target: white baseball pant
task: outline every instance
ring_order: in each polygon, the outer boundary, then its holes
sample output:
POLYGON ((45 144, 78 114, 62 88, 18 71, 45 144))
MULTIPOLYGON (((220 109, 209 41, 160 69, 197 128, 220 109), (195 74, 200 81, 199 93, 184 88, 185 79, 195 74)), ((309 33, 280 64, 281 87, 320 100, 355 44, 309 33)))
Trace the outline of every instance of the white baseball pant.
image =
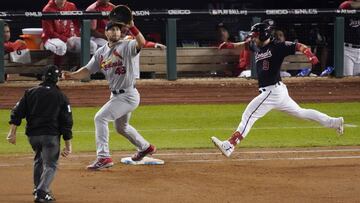
POLYGON ((103 46, 107 43, 107 40, 103 39, 104 38, 99 38, 91 37, 91 40, 95 42, 97 44, 97 48, 99 48, 103 46))
POLYGON ((282 111, 299 118, 311 120, 315 121, 326 127, 333 128, 337 128, 338 126, 339 119, 331 117, 325 114, 315 110, 311 109, 306 109, 302 108, 289 96, 288 91, 286 85, 281 82, 277 84, 258 89, 262 92, 249 103, 244 112, 242 116, 242 119, 237 129, 237 131, 241 133, 242 137, 245 138, 256 121, 270 111, 270 110, 275 109, 282 111))
MULTIPOLYGON (((79 37, 72 37, 68 39, 66 43, 61 40, 57 38, 48 39, 45 43, 44 46, 46 50, 49 50, 55 54, 61 56, 65 55, 67 51, 74 53, 80 53, 81 49, 81 38, 79 37)), ((97 48, 97 44, 93 41, 91 39, 90 44, 90 54, 94 54, 97 48)))
POLYGON ((360 48, 355 48, 344 46, 344 76, 353 76, 360 75, 360 48))

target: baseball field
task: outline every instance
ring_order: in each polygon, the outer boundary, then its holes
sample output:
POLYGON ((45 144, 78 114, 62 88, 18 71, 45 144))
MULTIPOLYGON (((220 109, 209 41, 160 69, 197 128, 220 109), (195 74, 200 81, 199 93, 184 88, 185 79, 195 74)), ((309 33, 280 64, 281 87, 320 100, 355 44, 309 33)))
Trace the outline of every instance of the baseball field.
MULTIPOLYGON (((69 157, 60 159, 59 171, 52 186, 57 202, 360 202, 360 145, 359 128, 360 124, 359 79, 352 80, 306 81, 310 84, 316 83, 318 87, 326 87, 327 95, 319 88, 315 90, 301 82, 289 82, 289 91, 302 107, 316 109, 334 117, 343 116, 345 120, 345 134, 339 137, 334 130, 325 128, 311 121, 301 120, 277 111, 272 111, 256 123, 251 131, 236 150, 232 158, 225 158, 213 146, 210 140, 211 135, 225 140, 236 129, 246 105, 256 93, 256 88, 252 82, 245 81, 235 85, 224 82, 218 86, 212 86, 207 96, 202 93, 201 98, 209 98, 208 101, 200 101, 197 90, 204 90, 202 84, 184 86, 165 83, 161 91, 156 91, 157 85, 140 84, 138 88, 144 99, 141 106, 133 112, 131 123, 144 137, 157 146, 159 152, 153 156, 165 160, 165 165, 153 166, 129 166, 120 163, 120 158, 130 155, 136 150, 126 139, 116 133, 110 124, 110 146, 115 166, 107 170, 95 172, 85 170, 85 166, 95 160, 95 142, 93 118, 100 106, 95 102, 84 106, 78 105, 73 106, 74 125, 73 154, 69 157), (158 97, 160 92, 168 93, 169 102, 158 102, 150 103, 151 95, 158 97), (224 90, 224 94, 249 91, 239 96, 244 101, 232 100, 226 101, 234 96, 221 95, 224 90), (214 90, 220 95, 219 99, 226 102, 210 101, 214 90), (188 95, 178 102, 170 102, 178 94, 188 95), (313 100, 308 100, 306 94, 313 95, 313 100), (192 97, 194 102, 189 102, 192 97)), ((18 130, 18 138, 16 146, 8 144, 5 139, 8 130, 6 125, 10 113, 9 106, 2 106, 0 113, 1 133, 4 139, 0 139, 0 176, 2 183, 0 190, 0 202, 32 202, 32 152, 24 132, 25 121, 18 130)), ((10 85, 1 89, 1 99, 6 103, 16 99, 5 99, 6 96, 19 97, 26 86, 16 87, 10 85)), ((80 103, 74 99, 82 99, 64 85, 63 87, 75 104, 80 103)), ((83 94, 94 91, 93 87, 82 87, 83 94)))

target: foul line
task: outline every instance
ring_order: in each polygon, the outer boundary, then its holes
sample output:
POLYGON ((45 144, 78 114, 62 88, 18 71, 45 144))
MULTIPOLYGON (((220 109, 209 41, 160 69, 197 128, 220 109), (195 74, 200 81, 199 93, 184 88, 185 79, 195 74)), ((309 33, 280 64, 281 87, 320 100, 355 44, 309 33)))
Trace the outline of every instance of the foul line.
MULTIPOLYGON (((360 156, 326 156, 324 157, 300 157, 280 158, 250 158, 230 159, 215 159, 205 160, 201 159, 197 160, 178 160, 166 161, 165 159, 165 163, 201 163, 222 162, 239 162, 260 161, 291 161, 312 160, 326 160, 347 159, 360 159, 360 156)), ((26 164, 22 163, 24 164, 0 164, 0 168, 3 167, 22 167, 28 165, 33 165, 31 164, 26 164)), ((82 164, 75 162, 76 163, 73 162, 69 163, 60 163, 61 166, 67 166, 82 165, 82 164)))
MULTIPOLYGON (((316 153, 337 152, 360 152, 360 148, 353 148, 349 149, 321 149, 315 150, 317 149, 305 150, 276 150, 256 151, 236 151, 232 153, 234 154, 275 154, 306 153, 316 153)), ((156 156, 169 156, 167 157, 176 156, 194 156, 219 155, 222 153, 218 152, 187 152, 183 153, 179 152, 176 152, 172 153, 157 153, 153 155, 156 156)), ((94 154, 76 154, 70 156, 77 158, 90 157, 94 157, 96 156, 95 152, 94 154)), ((125 153, 113 153, 113 156, 128 156, 133 154, 125 153)))
MULTIPOLYGON (((305 160, 323 160, 346 159, 360 159, 360 155, 356 156, 328 156, 306 157, 297 157, 275 158, 231 158, 227 159, 222 157, 217 159, 202 159, 182 160, 178 160, 164 161, 170 163, 199 163, 222 162, 226 162, 230 161, 232 162, 236 161, 240 162, 247 161, 273 161, 290 160, 294 161, 305 160)), ((233 153, 234 155, 237 154, 277 154, 314 153, 345 152, 360 152, 360 148, 353 148, 349 149, 322 149, 300 150, 279 150, 269 151, 271 150, 263 151, 238 151, 233 153)), ((216 155, 220 157, 221 153, 219 152, 191 152, 181 153, 176 152, 172 153, 159 153, 154 156, 158 157, 165 156, 163 157, 192 156, 205 156, 216 155)), ((28 165, 32 165, 32 163, 16 163, 12 164, 6 163, 1 163, 0 167, 22 167, 28 165)), ((96 157, 95 153, 93 154, 77 154, 71 155, 70 159, 75 158, 96 157)), ((74 162, 68 163, 60 162, 60 165, 64 165, 68 166, 75 165, 82 165, 78 162, 74 162)), ((124 153, 114 153, 113 156, 127 156, 130 154, 124 153)), ((34 157, 26 155, 27 156, 20 157, 20 159, 31 159, 34 157)))
POLYGON ((286 158, 259 158, 239 159, 230 159, 222 160, 218 159, 206 160, 184 160, 172 161, 170 162, 181 163, 201 163, 220 162, 225 162, 232 161, 230 162, 238 161, 236 162, 243 161, 272 161, 291 160, 295 161, 304 160, 325 160, 344 159, 360 159, 360 156, 334 156, 332 157, 306 157, 286 158))
MULTIPOLYGON (((360 148, 352 148, 346 149, 312 149, 306 150, 308 149, 302 150, 272 150, 256 151, 258 150, 250 151, 243 151, 239 150, 232 153, 233 155, 238 154, 284 154, 305 153, 326 153, 347 152, 360 152, 360 148)), ((180 153, 182 152, 157 153, 153 156, 169 156, 167 157, 175 156, 173 157, 180 156, 200 156, 215 155, 219 155, 222 153, 215 151, 217 152, 188 152, 180 153)), ((71 154, 70 157, 74 158, 95 157, 96 157, 96 153, 95 152, 92 154, 71 154)), ((132 154, 133 153, 128 153, 116 152, 111 155, 114 156, 131 156, 132 154)), ((33 156, 28 156, 30 155, 26 154, 23 156, 20 155, 15 158, 18 158, 33 159, 33 156)), ((181 152, 181 149, 177 150, 181 152)), ((207 150, 209 149, 203 149, 205 150, 203 151, 207 150)), ((2 156, 1 154, 0 157, 2 156)))
MULTIPOLYGON (((206 131, 225 130, 233 130, 236 128, 168 128, 170 129, 164 128, 158 128, 160 129, 154 128, 156 129, 137 129, 137 131, 142 132, 164 131, 170 131, 174 132, 181 131, 206 131)), ((319 126, 304 126, 300 127, 294 126, 289 126, 287 127, 254 127, 250 130, 268 130, 287 129, 324 129, 327 127, 319 126)), ((76 130, 72 132, 74 133, 95 133, 95 129, 93 130, 76 130)), ((345 124, 345 127, 350 128, 358 128, 358 126, 357 125, 349 124, 345 124)), ((26 132, 22 131, 18 131, 18 133, 20 133, 24 134, 26 132)), ((110 133, 116 132, 113 130, 109 130, 110 133)), ((4 133, 2 134, 6 134, 8 133, 4 133)))

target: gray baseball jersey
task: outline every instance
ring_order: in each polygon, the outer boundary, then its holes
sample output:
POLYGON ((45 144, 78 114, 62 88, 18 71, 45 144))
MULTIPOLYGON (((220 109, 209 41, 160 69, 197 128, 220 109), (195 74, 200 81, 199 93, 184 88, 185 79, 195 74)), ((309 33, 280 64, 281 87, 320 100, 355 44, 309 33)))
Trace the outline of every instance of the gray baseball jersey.
POLYGON ((107 44, 97 50, 91 59, 85 67, 92 73, 100 71, 104 74, 109 83, 109 86, 111 91, 115 90, 126 89, 135 85, 135 77, 136 79, 135 70, 136 57, 138 53, 136 46, 137 44, 136 40, 120 40, 114 47, 110 48, 107 44))
POLYGON ((134 40, 120 40, 114 47, 110 48, 107 44, 97 50, 93 57, 85 67, 92 73, 100 71, 104 74, 109 83, 110 91, 125 89, 125 92, 118 94, 111 94, 110 100, 97 112, 94 119, 95 121, 95 130, 97 158, 110 157, 109 140, 109 133, 108 122, 113 121, 117 132, 121 134, 137 147, 139 151, 145 150, 151 145, 138 132, 136 129, 129 124, 132 111, 136 109, 140 101, 140 96, 136 88, 134 88, 136 76, 138 71, 136 64, 136 61, 138 54, 136 47, 137 42, 134 40))

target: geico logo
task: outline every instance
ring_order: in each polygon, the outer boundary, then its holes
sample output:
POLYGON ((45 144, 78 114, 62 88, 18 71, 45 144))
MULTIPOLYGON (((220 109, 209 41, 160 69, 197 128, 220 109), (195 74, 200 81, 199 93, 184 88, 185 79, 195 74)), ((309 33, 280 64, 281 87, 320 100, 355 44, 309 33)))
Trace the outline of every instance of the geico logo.
POLYGON ((187 15, 191 14, 191 11, 189 10, 168 10, 168 14, 171 15, 187 15))
POLYGON ((140 10, 142 11, 132 11, 132 14, 136 16, 149 16, 150 15, 150 11, 144 10, 140 10))
POLYGON ((5 12, 0 12, 0 16, 7 16, 7 13, 5 12))
POLYGON ((25 12, 25 16, 30 16, 41 17, 42 16, 42 12, 25 12))
POLYGON ((60 11, 60 15, 83 15, 83 12, 81 11, 60 11))
POLYGON ((266 14, 271 15, 284 15, 289 13, 289 11, 284 9, 282 10, 266 10, 266 14))

